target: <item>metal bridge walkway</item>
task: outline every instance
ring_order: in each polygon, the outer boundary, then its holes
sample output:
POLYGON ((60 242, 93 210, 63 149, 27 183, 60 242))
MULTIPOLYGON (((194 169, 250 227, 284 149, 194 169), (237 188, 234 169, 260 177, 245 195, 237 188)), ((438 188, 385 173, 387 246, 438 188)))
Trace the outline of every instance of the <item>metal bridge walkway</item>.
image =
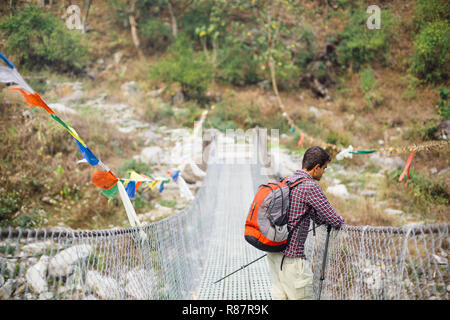
POLYGON ((247 243, 244 239, 244 225, 249 206, 254 196, 255 185, 253 176, 255 167, 250 164, 221 164, 217 182, 217 201, 210 220, 215 222, 211 227, 211 233, 207 247, 204 272, 195 297, 204 300, 248 300, 271 299, 270 290, 271 286, 266 258, 261 259, 248 267, 215 284, 214 282, 264 254, 247 243))

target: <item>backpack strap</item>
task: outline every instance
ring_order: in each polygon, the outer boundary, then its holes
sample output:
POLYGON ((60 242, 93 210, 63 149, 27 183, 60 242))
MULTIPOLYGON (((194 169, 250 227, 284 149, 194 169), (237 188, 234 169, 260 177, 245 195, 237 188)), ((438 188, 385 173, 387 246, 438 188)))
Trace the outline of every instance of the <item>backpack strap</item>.
MULTIPOLYGON (((294 231, 306 217, 309 213, 311 210, 311 208, 308 208, 304 215, 302 216, 296 224, 291 231, 288 232, 288 236, 286 244, 286 248, 287 248, 289 244, 292 237, 294 231)), ((282 262, 281 260, 280 270, 282 270, 282 266, 284 261, 285 256, 283 253, 282 262)))
POLYGON ((290 184, 288 184, 290 189, 294 188, 296 186, 302 182, 306 180, 313 180, 309 178, 300 178, 298 179, 294 182, 290 184))
MULTIPOLYGON (((288 231, 288 235, 286 247, 288 247, 289 244, 293 233, 294 231, 306 217, 310 212, 312 208, 308 208, 304 215, 302 216, 296 224, 291 231, 288 231)), ((291 189, 292 189, 302 182, 306 180, 311 180, 313 179, 305 178, 299 178, 299 179, 292 183, 293 184, 288 184, 291 191, 291 189)), ((285 255, 283 255, 280 267, 280 270, 282 270, 282 266, 284 261, 285 255)))

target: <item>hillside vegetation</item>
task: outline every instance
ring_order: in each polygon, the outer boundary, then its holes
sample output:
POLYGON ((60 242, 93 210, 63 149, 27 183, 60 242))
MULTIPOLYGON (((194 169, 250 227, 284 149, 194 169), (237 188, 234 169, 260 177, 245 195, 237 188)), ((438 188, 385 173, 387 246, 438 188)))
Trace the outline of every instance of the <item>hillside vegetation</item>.
MULTIPOLYGON (((376 4, 381 8, 380 29, 369 29, 366 24, 370 14, 365 11, 374 1, 333 0, 329 1, 199 0, 118 0, 92 1, 85 21, 87 2, 54 0, 43 6, 22 1, 7 2, 0 5, 0 51, 6 54, 33 88, 49 101, 55 102, 73 93, 72 87, 59 84, 80 82, 85 96, 77 101, 81 111, 87 99, 96 99, 105 93, 108 101, 133 105, 140 121, 168 128, 191 128, 204 109, 215 105, 204 126, 221 130, 260 127, 280 130, 282 148, 300 156, 309 145, 296 148, 301 133, 292 130, 280 108, 280 100, 297 127, 310 136, 339 148, 372 149, 389 146, 410 146, 449 138, 450 117, 449 88, 450 3, 443 0, 383 0, 376 4), (69 2, 81 8, 84 31, 67 29, 69 2), (123 85, 134 82, 129 95, 124 94, 123 85)), ((0 225, 33 227, 63 224, 72 228, 100 228, 122 225, 126 215, 119 201, 106 199, 90 181, 91 168, 73 165, 80 156, 69 136, 38 110, 23 109, 23 99, 2 84, 0 88, 0 148, 1 152, 0 225)), ((448 222, 450 192, 449 147, 443 149, 419 152, 415 155, 408 184, 398 182, 403 166, 388 167, 366 155, 355 155, 353 159, 333 160, 336 167, 321 184, 324 190, 338 181, 356 193, 370 189, 369 197, 348 200, 329 195, 334 207, 352 224, 399 225, 408 222, 448 222), (402 217, 387 215, 385 208, 402 209, 402 217)), ((133 133, 120 133, 108 121, 108 114, 93 114, 87 108, 85 112, 67 117, 93 150, 115 168, 122 170, 137 168, 150 172, 157 170, 150 165, 133 161, 132 157, 140 152, 145 143, 133 133)), ((133 199, 139 214, 151 209, 155 201, 174 207, 176 202, 155 193, 133 199)), ((409 152, 394 154, 406 162, 409 152)))

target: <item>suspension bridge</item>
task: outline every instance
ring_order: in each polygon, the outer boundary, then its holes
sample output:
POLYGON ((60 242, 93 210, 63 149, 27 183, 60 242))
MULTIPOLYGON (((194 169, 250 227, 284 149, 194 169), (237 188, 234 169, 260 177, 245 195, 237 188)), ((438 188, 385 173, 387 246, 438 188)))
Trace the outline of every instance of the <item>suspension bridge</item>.
MULTIPOLYGON (((255 138, 257 149, 220 153, 214 141, 211 145, 206 176, 194 200, 183 210, 165 219, 139 227, 91 230, 17 229, 10 228, 0 229, 0 271, 3 277, 0 284, 0 299, 143 299, 262 300, 271 299, 268 267, 265 258, 216 283, 215 282, 264 254, 247 243, 243 238, 245 218, 257 187, 269 179, 262 171, 260 142, 255 138)), ((338 231, 331 232, 326 263, 326 272, 321 291, 321 299, 371 300, 376 299, 448 299, 448 223, 403 228, 360 226, 344 226, 338 231)), ((320 273, 323 263, 326 228, 322 226, 316 229, 315 235, 309 234, 305 247, 306 256, 312 261, 314 276, 314 292, 316 299, 319 293, 320 273)))

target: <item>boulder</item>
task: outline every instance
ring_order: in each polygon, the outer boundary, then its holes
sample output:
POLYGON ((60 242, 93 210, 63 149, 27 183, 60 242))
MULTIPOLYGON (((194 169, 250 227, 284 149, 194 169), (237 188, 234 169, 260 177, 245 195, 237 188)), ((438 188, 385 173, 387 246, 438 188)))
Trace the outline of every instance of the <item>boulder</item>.
POLYGON ((185 99, 183 94, 180 90, 179 92, 177 92, 171 97, 172 103, 175 106, 181 106, 185 101, 185 99))
POLYGON ((338 185, 331 186, 327 188, 327 192, 331 193, 332 194, 341 198, 349 198, 350 196, 345 185, 343 184, 336 184, 338 185))
POLYGON ((394 209, 390 208, 386 208, 384 211, 389 215, 400 215, 404 213, 402 210, 394 209))
POLYGON ((4 286, 0 287, 0 300, 5 300, 10 298, 12 294, 13 290, 14 281, 13 279, 9 279, 2 285, 4 286))
POLYGON ((49 292, 44 292, 40 294, 38 300, 52 300, 54 297, 53 293, 49 292))
POLYGON ((61 103, 55 103, 53 104, 49 104, 48 106, 55 111, 59 112, 57 113, 68 114, 77 114, 77 112, 73 109, 61 103))
POLYGON ((139 90, 138 83, 135 81, 130 81, 122 84, 121 87, 122 92, 126 95, 132 95, 138 92, 139 90))
POLYGON ((309 109, 309 110, 316 118, 320 118, 322 115, 320 111, 315 107, 314 106, 310 106, 309 109))
POLYGON ((301 168, 301 158, 294 159, 286 152, 288 151, 278 148, 272 148, 270 151, 270 166, 273 171, 273 174, 280 178, 292 175, 295 171, 301 168))
POLYGON ((196 164, 192 163, 189 163, 184 166, 184 168, 181 173, 182 176, 185 181, 186 182, 190 184, 194 184, 197 182, 202 180, 206 174, 205 173, 205 172, 200 169, 196 164))
POLYGON ((62 276, 66 276, 72 273, 77 263, 88 258, 90 254, 94 251, 91 245, 77 245, 64 250, 52 257, 49 263, 48 270, 50 276, 56 276, 54 277, 62 276))
POLYGON ((376 191, 374 190, 364 190, 360 192, 360 195, 366 197, 372 198, 376 196, 376 191))
POLYGON ((100 273, 96 271, 88 270, 86 274, 86 285, 88 289, 94 291, 100 298, 108 300, 121 299, 121 290, 119 285, 116 280, 110 277, 104 276, 100 273))
POLYGON ((163 149, 157 146, 150 146, 152 147, 147 147, 142 150, 140 155, 136 157, 141 161, 143 162, 156 164, 160 164, 162 159, 163 153, 163 149))
POLYGON ((48 291, 48 284, 46 279, 46 275, 50 257, 43 255, 40 259, 38 263, 29 268, 26 273, 25 278, 28 284, 33 290, 34 292, 38 293, 42 293, 48 291))
POLYGON ((156 285, 157 279, 153 271, 137 268, 130 271, 126 274, 126 283, 125 290, 127 294, 135 299, 142 300, 147 299, 153 299, 153 293, 155 289, 156 285))
POLYGON ((392 170, 397 169, 401 169, 405 166, 405 162, 402 158, 398 157, 399 156, 393 158, 389 157, 384 157, 377 152, 375 152, 370 155, 369 159, 376 165, 380 167, 381 167, 380 171, 392 170))
POLYGON ((151 143, 152 142, 159 142, 162 138, 162 136, 151 129, 148 129, 138 134, 141 137, 145 140, 144 144, 147 145, 151 143))
MULTIPOLYGON (((30 243, 22 247, 21 252, 25 253, 27 255, 35 255, 38 253, 43 252, 45 249, 50 248, 48 249, 53 248, 55 247, 55 243, 51 240, 46 240, 48 241, 41 241, 30 243)), ((47 202, 43 200, 45 198, 43 198, 42 201, 47 202)))
POLYGON ((450 136, 450 119, 440 123, 437 127, 435 132, 434 133, 434 137, 439 140, 449 140, 450 136))

